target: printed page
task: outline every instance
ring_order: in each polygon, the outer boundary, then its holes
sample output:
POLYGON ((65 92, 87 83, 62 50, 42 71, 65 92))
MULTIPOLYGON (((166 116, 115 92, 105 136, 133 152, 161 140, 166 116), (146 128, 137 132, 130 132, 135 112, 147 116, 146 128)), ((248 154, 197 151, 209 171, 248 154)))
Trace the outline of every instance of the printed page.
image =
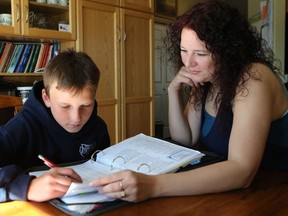
MULTIPOLYGON (((78 165, 69 166, 67 167, 71 168, 81 176, 83 183, 77 183, 73 182, 64 196, 60 198, 63 201, 68 204, 77 203, 94 203, 99 202, 110 201, 115 200, 103 195, 98 193, 98 188, 88 186, 90 182, 95 179, 109 174, 120 170, 115 169, 111 170, 111 168, 90 160, 86 162, 78 165)), ((46 170, 44 171, 29 172, 30 175, 38 176, 42 175, 48 171, 46 170)))
POLYGON ((82 164, 71 166, 69 167, 71 168, 80 175, 83 181, 83 183, 77 183, 73 182, 69 188, 65 196, 69 196, 77 194, 90 192, 93 191, 97 191, 97 188, 93 187, 92 189, 89 185, 91 181, 97 178, 105 176, 114 172, 116 172, 120 170, 118 169, 113 169, 113 170, 109 167, 93 161, 91 160, 90 160, 82 164))
POLYGON ((103 202, 114 201, 115 199, 107 197, 106 195, 100 194, 97 192, 91 192, 89 193, 83 193, 71 196, 65 196, 60 198, 61 200, 67 204, 71 204, 94 203, 99 203, 103 202))
POLYGON ((179 168, 188 164, 194 161, 198 161, 203 155, 202 153, 191 149, 187 148, 142 134, 140 134, 125 140, 102 151, 97 154, 97 162, 110 166, 113 170, 117 168, 122 170, 123 169, 129 169, 134 171, 152 175, 165 173, 170 172, 175 172, 179 168))
MULTIPOLYGON (((89 160, 85 162, 77 165, 67 166, 65 167, 70 168, 71 168, 82 178, 83 182, 83 184, 87 184, 93 180, 100 177, 107 175, 114 172, 118 171, 120 170, 114 169, 110 169, 112 168, 105 165, 94 162, 96 161, 89 160)), ((48 170, 45 170, 41 171, 35 171, 28 173, 37 177, 38 177, 41 175, 45 174, 48 170)))

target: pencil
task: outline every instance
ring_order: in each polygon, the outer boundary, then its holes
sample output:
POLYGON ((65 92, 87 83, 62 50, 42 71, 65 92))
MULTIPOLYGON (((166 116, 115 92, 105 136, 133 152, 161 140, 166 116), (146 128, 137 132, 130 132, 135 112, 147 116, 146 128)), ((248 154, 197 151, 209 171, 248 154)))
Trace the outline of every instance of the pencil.
POLYGON ((51 168, 56 167, 57 167, 55 164, 40 154, 39 153, 38 158, 41 159, 44 163, 44 164, 51 168))

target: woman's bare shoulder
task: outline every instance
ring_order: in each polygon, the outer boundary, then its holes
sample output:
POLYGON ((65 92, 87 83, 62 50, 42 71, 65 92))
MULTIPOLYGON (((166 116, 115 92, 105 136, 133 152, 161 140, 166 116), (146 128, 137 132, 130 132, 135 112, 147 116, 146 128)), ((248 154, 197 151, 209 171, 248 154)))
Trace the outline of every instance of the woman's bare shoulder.
POLYGON ((250 70, 250 76, 244 85, 244 88, 241 88, 240 93, 235 97, 241 100, 245 100, 243 97, 251 98, 247 101, 254 101, 262 105, 267 104, 271 104, 272 110, 272 119, 274 120, 278 118, 287 110, 287 105, 288 105, 286 93, 284 90, 284 86, 281 84, 280 77, 275 73, 267 66, 263 64, 259 63, 254 63, 250 70))
POLYGON ((267 65, 260 63, 253 63, 252 66, 249 71, 249 75, 247 74, 246 73, 245 83, 243 86, 247 87, 248 89, 252 88, 264 88, 261 90, 275 91, 278 87, 279 89, 277 90, 283 90, 281 85, 279 76, 275 73, 267 65))

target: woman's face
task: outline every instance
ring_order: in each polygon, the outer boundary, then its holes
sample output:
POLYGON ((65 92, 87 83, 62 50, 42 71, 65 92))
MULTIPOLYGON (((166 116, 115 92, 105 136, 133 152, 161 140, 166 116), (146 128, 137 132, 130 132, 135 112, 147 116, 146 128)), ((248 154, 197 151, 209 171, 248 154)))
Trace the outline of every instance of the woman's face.
POLYGON ((205 48, 205 43, 198 38, 196 32, 192 30, 187 28, 183 28, 181 35, 181 41, 180 45, 182 62, 187 69, 187 71, 191 73, 193 77, 193 81, 198 83, 211 82, 215 79, 215 69, 211 53, 205 48))

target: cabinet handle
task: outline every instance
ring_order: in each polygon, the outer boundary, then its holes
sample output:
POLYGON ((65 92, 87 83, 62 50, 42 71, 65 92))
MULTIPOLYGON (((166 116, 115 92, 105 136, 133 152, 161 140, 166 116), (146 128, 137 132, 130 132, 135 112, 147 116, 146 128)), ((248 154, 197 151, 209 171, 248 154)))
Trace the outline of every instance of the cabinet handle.
POLYGON ((19 22, 20 16, 20 5, 18 4, 16 4, 17 12, 16 21, 19 22))
POLYGON ((124 31, 124 35, 123 40, 125 43, 126 39, 126 31, 124 31))
POLYGON ((118 42, 121 41, 121 31, 118 27, 117 29, 118 35, 118 40, 117 38, 118 42))
POLYGON ((26 11, 26 23, 28 23, 29 17, 28 8, 27 4, 25 7, 26 11))

